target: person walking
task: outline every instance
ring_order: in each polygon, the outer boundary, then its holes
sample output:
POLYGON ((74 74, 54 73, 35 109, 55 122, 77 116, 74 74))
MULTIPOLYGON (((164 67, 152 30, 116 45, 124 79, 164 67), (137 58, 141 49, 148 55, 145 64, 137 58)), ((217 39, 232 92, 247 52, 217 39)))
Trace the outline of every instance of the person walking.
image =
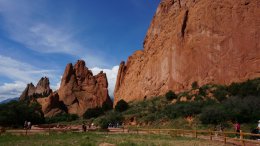
POLYGON ((28 122, 26 120, 24 123, 24 129, 27 129, 28 125, 28 122))
POLYGON ((31 129, 31 125, 32 126, 30 121, 28 121, 28 123, 27 128, 30 129, 31 129))
POLYGON ((235 135, 238 136, 239 136, 240 130, 240 125, 238 121, 236 121, 235 126, 235 130, 237 134, 235 135))

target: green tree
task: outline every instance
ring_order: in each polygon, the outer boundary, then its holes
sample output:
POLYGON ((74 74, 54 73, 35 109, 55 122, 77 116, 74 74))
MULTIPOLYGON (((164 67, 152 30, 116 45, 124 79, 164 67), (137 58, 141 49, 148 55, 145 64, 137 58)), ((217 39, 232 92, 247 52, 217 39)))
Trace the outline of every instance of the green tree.
POLYGON ((115 110, 119 112, 122 112, 128 109, 128 105, 129 106, 127 102, 122 99, 118 102, 117 103, 115 107, 115 110))
POLYGON ((171 90, 169 90, 165 95, 166 99, 170 101, 174 99, 177 99, 177 95, 171 90))
POLYGON ((37 124, 44 123, 44 119, 43 114, 41 110, 41 106, 37 103, 36 102, 34 103, 29 104, 29 105, 25 102, 11 101, 13 102, 11 102, 4 104, 0 104, 0 125, 2 126, 6 126, 19 127, 23 126, 25 120, 32 122, 32 124, 37 124))
POLYGON ((192 89, 196 89, 199 88, 198 82, 196 81, 195 81, 191 84, 192 88, 192 89))
POLYGON ((222 106, 211 106, 213 107, 208 107, 202 111, 201 115, 200 116, 200 120, 202 123, 203 124, 212 124, 216 125, 220 124, 224 122, 228 119, 228 115, 229 115, 224 109, 222 106))
POLYGON ((102 108, 98 107, 94 108, 92 108, 87 110, 83 115, 83 118, 87 119, 94 118, 98 117, 99 116, 104 114, 104 112, 102 108))

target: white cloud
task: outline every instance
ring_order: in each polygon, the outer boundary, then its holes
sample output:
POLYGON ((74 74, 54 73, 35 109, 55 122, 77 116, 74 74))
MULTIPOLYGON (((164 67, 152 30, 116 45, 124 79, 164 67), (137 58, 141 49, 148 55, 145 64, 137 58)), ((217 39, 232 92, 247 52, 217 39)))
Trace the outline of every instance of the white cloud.
POLYGON ((10 98, 19 97, 23 90, 25 89, 26 83, 20 81, 16 81, 12 83, 4 83, 4 84, 0 86, 0 101, 10 98))
POLYGON ((44 70, 36 68, 29 64, 13 59, 9 57, 0 55, 0 75, 7 77, 15 81, 30 82, 34 82, 38 81, 40 77, 44 76, 53 77, 52 72, 53 74, 54 70, 44 70))
POLYGON ((110 97, 113 97, 114 90, 116 82, 118 70, 119 68, 119 66, 115 66, 111 69, 104 69, 96 67, 95 67, 91 69, 90 69, 93 73, 95 75, 99 73, 100 71, 104 71, 102 72, 106 73, 108 81, 109 86, 108 87, 110 97))
POLYGON ((85 43, 88 40, 79 41, 81 40, 74 38, 77 37, 80 31, 79 28, 74 26, 70 19, 66 17, 67 12, 59 14, 60 21, 49 17, 49 15, 53 15, 48 10, 48 1, 29 1, 31 0, 20 2, 13 0, 0 0, 0 16, 3 23, 2 24, 3 28, 6 32, 8 38, 20 44, 29 49, 42 53, 63 53, 71 55, 77 58, 83 58, 87 62, 89 66, 109 66, 106 60, 101 58, 104 58, 102 54, 97 54, 93 49, 88 47, 85 43))
POLYGON ((26 87, 26 84, 31 82, 35 84, 36 84, 41 77, 46 76, 50 78, 50 80, 54 79, 55 77, 55 71, 53 70, 46 70, 40 69, 29 64, 25 63, 22 62, 9 57, 0 55, 0 76, 6 77, 14 81, 10 83, 3 83, 0 87, 0 101, 5 99, 8 98, 18 97, 26 87))
POLYGON ((58 82, 57 81, 56 85, 50 85, 51 89, 54 91, 58 90, 60 87, 62 76, 60 76, 60 78, 58 82))

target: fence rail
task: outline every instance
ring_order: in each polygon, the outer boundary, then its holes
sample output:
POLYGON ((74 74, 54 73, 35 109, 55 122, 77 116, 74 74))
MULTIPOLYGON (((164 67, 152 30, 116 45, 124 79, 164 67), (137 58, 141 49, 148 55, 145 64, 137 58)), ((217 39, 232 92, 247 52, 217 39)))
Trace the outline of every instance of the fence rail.
POLYGON ((255 134, 242 132, 242 130, 239 132, 218 131, 204 130, 193 130, 175 129, 152 129, 138 128, 134 130, 136 130, 138 134, 139 133, 142 131, 146 131, 147 133, 156 132, 160 134, 164 133, 168 134, 172 134, 178 136, 184 136, 188 134, 189 134, 189 136, 197 138, 200 136, 204 136, 203 138, 211 140, 213 140, 213 138, 218 138, 218 140, 222 141, 226 144, 228 141, 229 140, 237 141, 241 143, 242 146, 245 146, 246 143, 250 143, 259 144, 260 146, 260 141, 258 140, 252 140, 245 137, 252 136, 250 137, 254 136, 260 138, 260 134, 255 134), (235 135, 240 136, 237 138, 231 137, 230 135, 235 135), (171 132, 173 133, 170 133, 171 132))

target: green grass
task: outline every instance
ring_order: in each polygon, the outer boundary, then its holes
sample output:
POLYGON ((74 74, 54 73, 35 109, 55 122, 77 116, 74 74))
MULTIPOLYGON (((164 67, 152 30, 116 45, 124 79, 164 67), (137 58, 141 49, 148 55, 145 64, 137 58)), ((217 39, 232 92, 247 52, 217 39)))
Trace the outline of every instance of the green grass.
POLYGON ((152 134, 148 135, 140 134, 111 134, 91 132, 85 133, 64 133, 60 134, 54 133, 50 135, 34 135, 26 136, 4 135, 0 136, 0 146, 60 146, 58 145, 67 146, 92 146, 98 145, 104 143, 114 144, 120 146, 151 146, 164 145, 162 146, 179 145, 188 146, 192 145, 196 146, 198 145, 203 146, 210 145, 214 146, 225 145, 218 142, 212 142, 210 141, 191 138, 181 137, 172 137, 168 135, 164 135, 152 134))

